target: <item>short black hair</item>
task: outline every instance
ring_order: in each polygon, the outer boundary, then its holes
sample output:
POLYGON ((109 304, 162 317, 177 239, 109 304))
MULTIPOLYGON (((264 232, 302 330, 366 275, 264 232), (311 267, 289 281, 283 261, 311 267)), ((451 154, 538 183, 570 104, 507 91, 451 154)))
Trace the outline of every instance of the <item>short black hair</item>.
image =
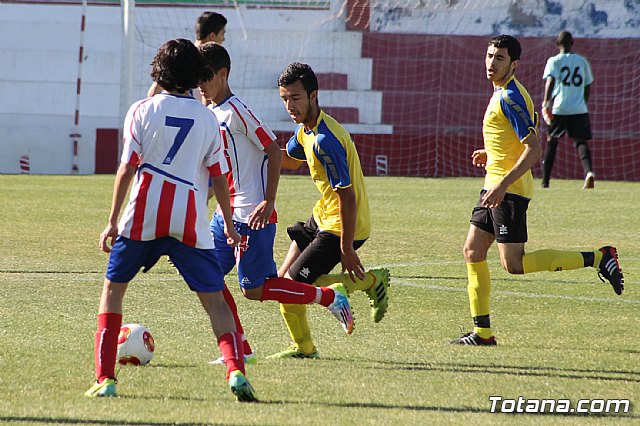
POLYGON ((230 73, 231 65, 230 57, 226 49, 220 44, 213 42, 208 42, 198 47, 204 59, 205 64, 205 68, 209 70, 213 75, 223 68, 227 68, 227 72, 230 73))
POLYGON ((518 60, 520 59, 522 49, 520 44, 518 40, 514 37, 509 35, 501 35, 493 37, 490 41, 488 45, 493 46, 497 48, 507 48, 508 53, 510 57, 511 61, 518 60))
POLYGON ((203 12, 198 18, 195 25, 195 33, 197 40, 201 41, 205 39, 212 33, 218 34, 227 24, 227 20, 222 14, 215 12, 203 12))
POLYGON ((563 46, 566 48, 570 48, 573 44, 573 38, 571 33, 567 31, 563 31, 558 34, 556 41, 556 45, 559 46, 563 46))
POLYGON ((281 87, 287 86, 292 84, 299 80, 301 81, 308 96, 314 91, 318 90, 318 81, 316 75, 309 65, 297 62, 295 62, 290 64, 283 70, 278 79, 278 86, 281 87))
POLYGON ((176 39, 165 42, 158 50, 152 62, 151 78, 160 86, 167 91, 177 90, 182 93, 196 87, 199 81, 205 77, 204 61, 202 56, 198 50, 190 40, 182 39, 176 39))

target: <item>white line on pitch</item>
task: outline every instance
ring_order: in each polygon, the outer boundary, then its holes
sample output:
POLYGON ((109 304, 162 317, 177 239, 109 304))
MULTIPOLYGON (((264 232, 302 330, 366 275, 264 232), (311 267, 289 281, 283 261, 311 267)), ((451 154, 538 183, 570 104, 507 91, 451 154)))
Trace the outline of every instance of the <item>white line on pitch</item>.
MULTIPOLYGON (((541 298, 567 300, 575 300, 593 302, 614 302, 636 304, 640 304, 640 300, 632 300, 621 298, 596 298, 580 296, 570 296, 547 294, 536 294, 520 292, 506 291, 500 291, 492 290, 493 294, 531 298, 541 298)), ((417 283, 409 280, 394 278, 392 276, 392 286, 398 285, 412 287, 435 290, 459 292, 466 292, 467 290, 466 286, 462 288, 441 286, 435 285, 417 283)))

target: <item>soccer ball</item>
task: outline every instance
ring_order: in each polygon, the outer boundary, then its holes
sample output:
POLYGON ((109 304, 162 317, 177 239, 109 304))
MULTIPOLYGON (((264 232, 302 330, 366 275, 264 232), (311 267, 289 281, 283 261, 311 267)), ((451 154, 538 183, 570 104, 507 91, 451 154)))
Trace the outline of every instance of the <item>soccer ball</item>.
POLYGON ((153 356, 155 348, 155 343, 149 329, 139 324, 124 324, 121 328, 118 339, 117 358, 118 362, 123 365, 145 365, 149 363, 153 356))

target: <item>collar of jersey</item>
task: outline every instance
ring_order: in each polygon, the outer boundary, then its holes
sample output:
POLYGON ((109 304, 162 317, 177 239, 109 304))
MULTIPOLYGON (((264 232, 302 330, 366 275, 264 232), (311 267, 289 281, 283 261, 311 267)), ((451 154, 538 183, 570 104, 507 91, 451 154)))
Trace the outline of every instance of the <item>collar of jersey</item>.
POLYGON ((218 104, 215 105, 214 108, 217 108, 229 101, 231 98, 235 96, 232 92, 229 96, 218 104))
POLYGON ((314 128, 307 132, 303 124, 303 130, 305 133, 305 134, 309 135, 317 132, 315 132, 318 127, 320 123, 324 118, 325 114, 323 110, 321 109, 316 123, 314 127, 314 128))

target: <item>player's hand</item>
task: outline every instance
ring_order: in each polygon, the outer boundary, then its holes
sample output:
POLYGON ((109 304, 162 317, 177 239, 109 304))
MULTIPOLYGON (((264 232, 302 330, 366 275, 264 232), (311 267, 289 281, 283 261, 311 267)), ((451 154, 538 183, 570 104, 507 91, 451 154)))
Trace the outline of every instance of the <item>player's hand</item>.
POLYGON ((225 235, 227 238, 227 244, 231 246, 235 246, 236 245, 241 241, 241 237, 240 235, 234 227, 228 228, 225 224, 224 231, 225 235))
POLYGON ((118 230, 117 225, 108 224, 100 235, 99 245, 99 249, 106 253, 111 253, 111 247, 113 246, 118 235, 118 230))
POLYGON ((473 166, 481 168, 485 168, 487 160, 487 155, 486 150, 482 149, 478 150, 475 150, 471 155, 472 162, 473 166))
POLYGON ((273 202, 263 200, 254 210, 250 215, 248 221, 249 228, 253 230, 258 230, 264 228, 268 224, 275 207, 273 202))
POLYGON ((507 190, 503 190, 500 186, 498 186, 488 190, 483 196, 481 200, 482 206, 488 208, 497 208, 501 203, 504 199, 507 190))
POLYGON ((549 127, 554 119, 554 116, 550 107, 546 106, 543 106, 542 111, 542 115, 544 120, 548 127, 549 127))
POLYGON ((362 280, 366 279, 365 278, 365 270, 355 250, 351 247, 347 249, 342 251, 341 256, 342 271, 348 273, 352 281, 355 281, 356 277, 362 280))

